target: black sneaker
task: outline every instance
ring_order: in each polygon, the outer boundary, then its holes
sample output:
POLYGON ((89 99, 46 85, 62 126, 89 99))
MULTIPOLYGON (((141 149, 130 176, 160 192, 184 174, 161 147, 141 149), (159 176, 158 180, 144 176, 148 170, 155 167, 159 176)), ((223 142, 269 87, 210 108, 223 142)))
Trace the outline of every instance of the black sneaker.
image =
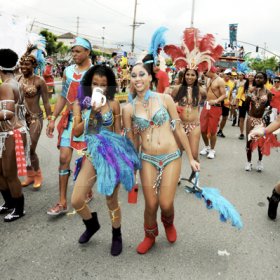
POLYGON ((244 139, 244 134, 240 134, 239 139, 242 140, 244 139))
POLYGON ((226 137, 220 129, 219 132, 218 131, 217 136, 224 138, 226 137))
POLYGON ((235 126, 237 121, 237 118, 235 116, 233 119, 232 126, 235 126))

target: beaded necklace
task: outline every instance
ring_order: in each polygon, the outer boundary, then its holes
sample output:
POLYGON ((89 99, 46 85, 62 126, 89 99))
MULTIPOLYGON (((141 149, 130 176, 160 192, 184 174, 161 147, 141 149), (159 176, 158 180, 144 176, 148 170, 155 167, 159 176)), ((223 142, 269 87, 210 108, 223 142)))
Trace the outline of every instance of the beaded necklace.
POLYGON ((145 111, 149 124, 149 131, 147 134, 146 138, 149 143, 150 139, 152 141, 150 138, 150 134, 152 135, 154 126, 155 127, 158 127, 158 125, 156 125, 152 119, 152 113, 151 115, 152 109, 152 102, 151 104, 151 108, 149 108, 149 101, 150 97, 154 97, 155 95, 151 90, 147 90, 144 97, 141 101, 136 96, 136 100, 140 102, 142 105, 145 111))
MULTIPOLYGON (((261 104, 266 102, 267 100, 267 96, 266 94, 262 94, 261 96, 261 89, 259 88, 258 87, 257 92, 254 92, 252 98, 253 103, 254 101, 255 107, 257 110, 261 105, 261 104)), ((262 89, 264 89, 263 87, 262 89)))

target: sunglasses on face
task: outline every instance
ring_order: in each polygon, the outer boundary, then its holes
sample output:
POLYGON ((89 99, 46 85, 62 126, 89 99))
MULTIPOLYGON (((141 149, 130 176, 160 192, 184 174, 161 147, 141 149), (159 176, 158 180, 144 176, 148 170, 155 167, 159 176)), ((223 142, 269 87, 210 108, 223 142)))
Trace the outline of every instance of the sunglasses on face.
POLYGON ((279 83, 280 81, 280 80, 274 80, 274 83, 279 83))

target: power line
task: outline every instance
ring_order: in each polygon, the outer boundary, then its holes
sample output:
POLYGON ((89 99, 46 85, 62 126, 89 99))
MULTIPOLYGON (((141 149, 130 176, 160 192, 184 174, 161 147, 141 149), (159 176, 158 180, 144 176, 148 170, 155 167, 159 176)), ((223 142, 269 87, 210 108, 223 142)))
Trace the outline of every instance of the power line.
POLYGON ((118 15, 121 15, 126 17, 130 19, 132 19, 132 17, 128 16, 128 15, 121 12, 110 7, 99 2, 95 0, 93 0, 95 3, 115 13, 118 15))
MULTIPOLYGON (((60 30, 62 30, 58 32, 62 33, 61 31, 75 33, 73 30, 71 30, 63 28, 48 24, 44 23, 34 20, 35 23, 32 25, 40 28, 44 28, 44 26, 52 28, 51 29, 60 30), (40 24, 40 25, 34 24, 36 23, 40 24), (39 26, 42 25, 44 25, 43 26, 39 26)), ((84 37, 92 39, 97 43, 102 43, 102 37, 98 37, 86 34, 80 33, 78 34, 84 37)), ((105 40, 109 43, 112 44, 116 44, 119 42, 117 41, 109 40, 105 40)), ((122 44, 128 46, 132 45, 131 44, 127 42, 123 42, 122 44)))

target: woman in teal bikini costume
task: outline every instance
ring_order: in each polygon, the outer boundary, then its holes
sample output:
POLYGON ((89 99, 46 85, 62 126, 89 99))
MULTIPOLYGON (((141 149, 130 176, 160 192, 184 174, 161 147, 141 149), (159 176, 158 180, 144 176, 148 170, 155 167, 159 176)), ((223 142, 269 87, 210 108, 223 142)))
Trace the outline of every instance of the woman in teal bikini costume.
POLYGON ((121 210, 118 201, 118 191, 121 183, 127 191, 131 190, 134 184, 134 171, 140 168, 141 163, 139 159, 132 143, 125 137, 121 135, 121 125, 120 106, 119 102, 114 100, 117 85, 113 71, 109 67, 101 65, 97 65, 92 67, 86 72, 79 89, 78 100, 74 103, 73 112, 74 119, 73 126, 73 133, 75 137, 83 135, 87 145, 83 157, 77 160, 76 171, 74 177, 76 180, 71 200, 72 204, 76 211, 83 219, 86 229, 79 239, 79 243, 87 243, 94 234, 98 231, 100 227, 96 212, 91 212, 88 206, 85 202, 86 196, 96 181, 98 192, 106 196, 106 200, 112 224, 112 239, 111 254, 115 256, 119 255, 122 251, 121 220, 121 210), (91 95, 93 87, 101 87, 106 95, 107 101, 104 106, 91 105, 91 95))
POLYGON ((173 223, 174 217, 174 199, 176 188, 180 173, 181 167, 181 152, 175 139, 174 134, 176 135, 187 153, 192 168, 195 172, 200 168, 199 163, 194 160, 191 151, 189 143, 177 112, 175 104, 171 96, 150 91, 150 83, 152 79, 150 65, 144 64, 138 64, 133 67, 131 74, 131 89, 133 93, 133 99, 131 103, 126 105, 123 110, 123 123, 126 134, 134 143, 138 143, 138 137, 140 137, 141 143, 141 150, 140 157, 142 160, 142 167, 140 174, 145 201, 144 223, 145 237, 143 241, 137 246, 137 252, 144 255, 153 245, 158 234, 157 218, 157 212, 159 205, 161 209, 161 219, 164 225, 168 241, 171 243, 175 242, 177 237, 176 230, 173 223))

